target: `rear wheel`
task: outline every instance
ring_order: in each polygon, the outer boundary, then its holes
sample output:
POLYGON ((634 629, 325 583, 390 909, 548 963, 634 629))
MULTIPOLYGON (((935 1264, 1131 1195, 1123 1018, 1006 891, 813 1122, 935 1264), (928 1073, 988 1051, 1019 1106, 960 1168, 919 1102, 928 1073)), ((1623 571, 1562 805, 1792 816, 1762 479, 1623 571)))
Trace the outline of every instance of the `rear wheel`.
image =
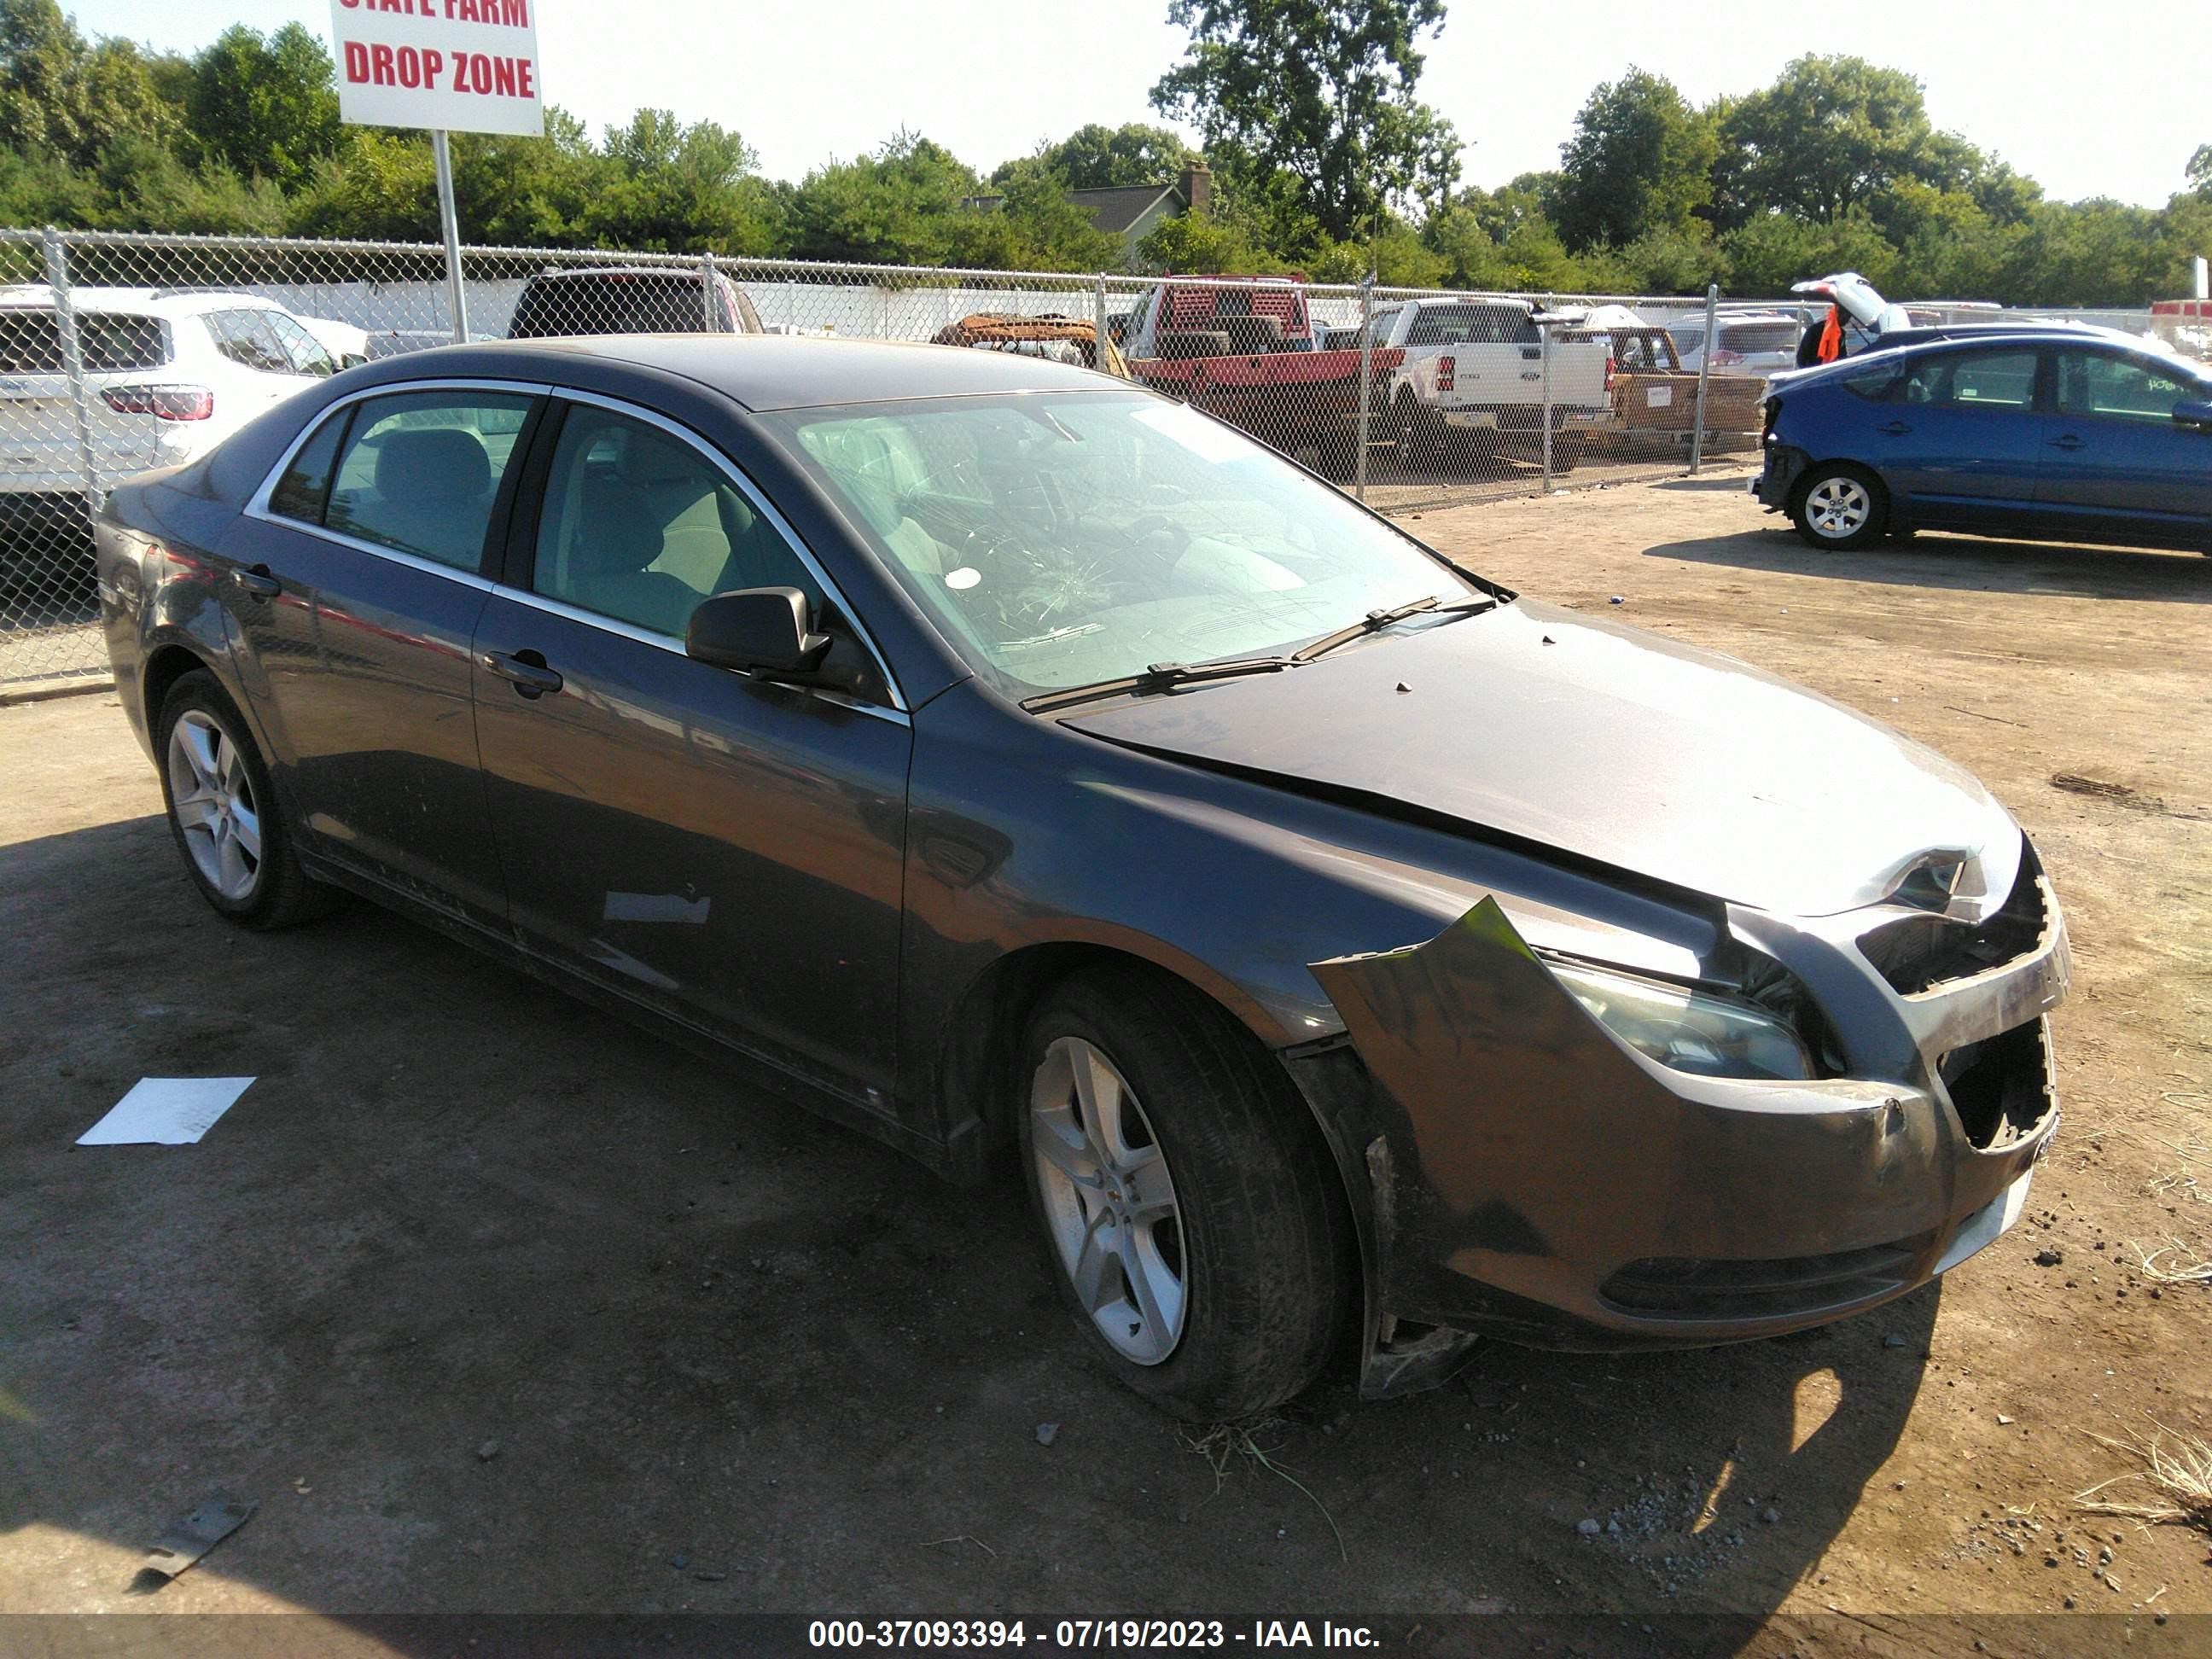
POLYGON ((1438 451, 1437 432, 1433 420, 1413 397, 1401 394, 1393 409, 1398 464, 1411 471, 1426 471, 1437 463, 1438 451))
POLYGON ((1828 550, 1847 550, 1865 547, 1881 538, 1887 515, 1886 499, 1879 481, 1868 471, 1848 463, 1824 463, 1809 469, 1793 500, 1790 514, 1802 538, 1812 546, 1828 550))
POLYGON ((1586 441, 1583 434, 1555 434, 1552 445, 1551 470, 1556 474, 1573 471, 1584 457, 1586 441))
POLYGON ((1325 1149, 1304 1106, 1248 1035, 1196 994, 1145 969, 1115 969, 1079 975, 1049 994, 1028 1028, 1020 1116, 1023 1162, 1054 1273, 1094 1352, 1122 1382, 1172 1414, 1199 1419, 1239 1417, 1282 1403, 1315 1380, 1345 1327, 1352 1298, 1348 1218, 1325 1149))
POLYGON ((291 836, 265 765, 252 741, 244 719, 210 673, 198 669, 179 677, 164 700, 158 723, 161 780, 168 823, 189 874, 213 908, 233 920, 254 929, 273 929, 304 921, 326 908, 333 894, 306 875, 293 854, 291 836))

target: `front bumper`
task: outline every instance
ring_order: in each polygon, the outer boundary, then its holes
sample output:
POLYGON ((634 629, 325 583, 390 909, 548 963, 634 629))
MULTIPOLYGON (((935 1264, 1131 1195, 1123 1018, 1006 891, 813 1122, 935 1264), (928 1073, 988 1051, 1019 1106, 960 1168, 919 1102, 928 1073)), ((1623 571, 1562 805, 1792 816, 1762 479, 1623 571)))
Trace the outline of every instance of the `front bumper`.
POLYGON ((1764 445, 1764 461, 1761 471, 1750 481, 1749 489, 1759 501, 1770 512, 1787 512, 1796 483, 1810 459, 1805 452, 1788 445, 1773 442, 1771 438, 1764 445))
POLYGON ((1369 1271, 1371 1356, 1389 1350, 1394 1326, 1490 1332, 1545 1347, 1607 1348, 1702 1346, 1782 1334, 1865 1310, 1914 1289, 1988 1243, 2017 1214, 2058 1115, 2044 1014, 2063 997, 2070 967, 2063 921, 2031 857, 2005 909, 2018 951, 1982 971, 1917 989, 1893 945, 1898 912, 1889 908, 1815 927, 1731 908, 1731 931, 1790 968, 1838 1027, 1852 1076, 1782 1083, 1696 1077, 1657 1066, 1612 1037, 1577 1005, 1490 900, 1431 942, 1406 951, 1314 964, 1314 971, 1345 1018, 1348 1040, 1285 1058, 1330 1133, 1359 1203, 1369 1271))

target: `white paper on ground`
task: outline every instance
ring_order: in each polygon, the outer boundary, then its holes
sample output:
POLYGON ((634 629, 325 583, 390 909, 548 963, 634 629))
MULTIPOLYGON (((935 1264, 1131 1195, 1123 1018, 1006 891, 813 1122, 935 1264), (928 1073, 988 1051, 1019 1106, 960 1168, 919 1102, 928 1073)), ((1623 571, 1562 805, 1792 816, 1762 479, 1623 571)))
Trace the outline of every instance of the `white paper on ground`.
POLYGON ((251 1077, 185 1079, 143 1078, 104 1116, 76 1140, 79 1146, 137 1144, 195 1144, 256 1079, 251 1077))

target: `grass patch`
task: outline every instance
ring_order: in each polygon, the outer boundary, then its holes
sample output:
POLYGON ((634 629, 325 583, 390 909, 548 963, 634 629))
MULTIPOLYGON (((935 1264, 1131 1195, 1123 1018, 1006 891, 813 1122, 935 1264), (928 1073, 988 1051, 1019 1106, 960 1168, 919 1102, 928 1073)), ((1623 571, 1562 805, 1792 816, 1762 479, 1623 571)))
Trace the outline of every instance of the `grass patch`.
POLYGON ((1182 1431, 1183 1443, 1206 1461, 1215 1477, 1215 1497, 1221 1492, 1232 1468, 1240 1462, 1282 1480, 1309 1499, 1328 1524, 1343 1561, 1348 1565, 1349 1556, 1343 1537, 1327 1506, 1285 1466, 1274 1461, 1274 1454, 1281 1449, 1280 1443, 1263 1447, 1259 1437, 1276 1435, 1286 1426, 1280 1418, 1265 1417, 1245 1422, 1218 1422, 1202 1434, 1182 1431))
POLYGON ((2146 1524, 2185 1524, 2212 1533, 2212 1443, 2153 1420, 2155 1433, 2120 1439, 2091 1432, 2089 1437, 2132 1460, 2136 1467, 2075 1495, 2075 1506, 2086 1512, 2130 1518, 2146 1524))

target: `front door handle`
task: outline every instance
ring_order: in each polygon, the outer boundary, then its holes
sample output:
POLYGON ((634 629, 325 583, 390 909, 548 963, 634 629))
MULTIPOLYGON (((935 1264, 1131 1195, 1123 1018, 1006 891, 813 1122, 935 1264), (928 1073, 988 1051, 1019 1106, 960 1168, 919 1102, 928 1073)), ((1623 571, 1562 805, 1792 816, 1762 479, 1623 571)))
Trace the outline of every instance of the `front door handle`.
POLYGON ((1911 424, 1901 421, 1893 420, 1876 428, 1877 431, 1887 435, 1907 435, 1914 429, 1911 424))
POLYGON ((266 564, 258 564, 250 568, 234 568, 230 574, 232 581, 256 601, 265 601, 277 596, 282 591, 282 583, 270 574, 266 564))
POLYGON ((559 692, 564 684, 562 675, 545 665, 542 658, 533 651, 512 653, 486 651, 478 653, 478 664, 488 672, 514 684, 519 695, 530 700, 549 692, 559 692))
POLYGON ((2086 447, 2086 441, 2075 434, 2069 434, 2050 441, 2051 446, 2066 451, 2077 451, 2086 447))

